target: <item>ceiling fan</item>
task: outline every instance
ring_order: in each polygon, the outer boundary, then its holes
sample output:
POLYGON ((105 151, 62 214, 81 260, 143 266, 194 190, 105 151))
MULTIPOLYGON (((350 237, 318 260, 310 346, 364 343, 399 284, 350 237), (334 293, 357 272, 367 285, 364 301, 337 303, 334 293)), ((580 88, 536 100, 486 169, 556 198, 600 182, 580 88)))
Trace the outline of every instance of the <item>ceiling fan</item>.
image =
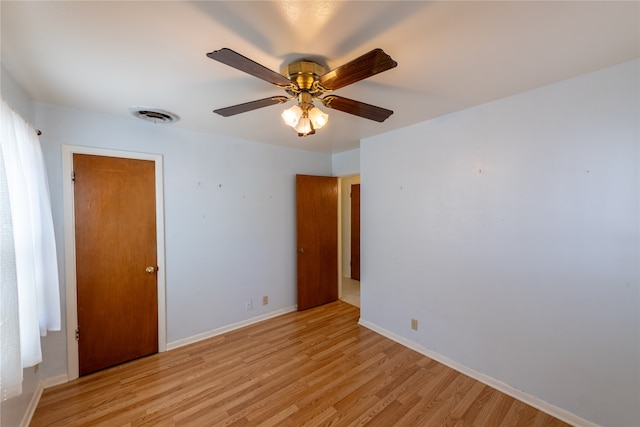
POLYGON ((315 62, 308 60, 296 61, 284 67, 282 75, 228 48, 224 48, 206 54, 210 58, 271 83, 286 91, 290 96, 275 96, 214 110, 217 114, 227 117, 265 107, 298 99, 298 104, 284 111, 282 116, 286 124, 294 128, 300 137, 313 134, 327 122, 329 116, 313 105, 313 100, 319 101, 326 107, 379 122, 386 120, 394 111, 331 94, 333 91, 398 66, 396 62, 381 49, 375 49, 345 64, 327 72, 326 68, 315 62))

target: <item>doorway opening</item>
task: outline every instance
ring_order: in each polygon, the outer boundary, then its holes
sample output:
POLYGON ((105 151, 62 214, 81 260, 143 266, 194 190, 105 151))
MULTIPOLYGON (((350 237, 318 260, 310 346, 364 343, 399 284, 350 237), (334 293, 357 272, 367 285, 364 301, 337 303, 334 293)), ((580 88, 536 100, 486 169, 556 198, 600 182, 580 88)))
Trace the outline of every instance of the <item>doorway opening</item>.
MULTIPOLYGON (((357 185, 359 188, 360 182, 360 175, 345 177, 339 178, 340 198, 339 196, 340 205, 339 209, 340 239, 339 246, 340 262, 339 299, 352 305, 360 307, 360 287, 361 289, 359 270, 359 244, 357 254, 352 254, 354 248, 352 244, 352 240, 355 224, 352 224, 352 186, 357 185), (354 262, 357 262, 357 270, 351 267, 355 267, 354 262), (352 255, 357 255, 357 259, 352 259, 352 255)), ((359 221, 359 209, 356 215, 359 221)), ((359 225, 357 231, 359 243, 359 225)))

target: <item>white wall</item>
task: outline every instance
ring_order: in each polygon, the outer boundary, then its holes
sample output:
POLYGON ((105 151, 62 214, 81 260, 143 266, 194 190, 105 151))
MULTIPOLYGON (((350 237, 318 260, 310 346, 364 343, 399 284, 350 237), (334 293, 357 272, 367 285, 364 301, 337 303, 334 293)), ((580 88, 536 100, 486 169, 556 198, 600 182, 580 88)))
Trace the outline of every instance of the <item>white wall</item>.
POLYGON ((33 108, 31 100, 27 94, 17 83, 11 74, 6 71, 4 67, 0 63, 0 85, 2 97, 12 109, 18 113, 24 119, 31 122, 33 119, 33 108))
POLYGON ((290 149, 183 130, 166 124, 157 125, 132 118, 118 118, 42 104, 38 104, 36 112, 52 187, 56 232, 62 237, 62 207, 61 144, 68 144, 161 154, 164 158, 167 301, 167 343, 180 340, 267 313, 295 305, 295 173, 330 175, 331 171, 331 155, 290 149), (253 299, 253 309, 245 310, 246 299, 253 299), (269 304, 262 307, 261 300, 264 295, 269 295, 269 304))
POLYGON ((359 174, 360 170, 360 149, 354 149, 347 151, 333 154, 332 159, 332 168, 333 176, 345 177, 359 174))
POLYGON ((639 183, 639 61, 634 61, 365 140, 361 145, 362 211, 362 320, 590 421, 609 426, 640 426, 638 404, 640 400, 639 183), (410 317, 419 319, 419 332, 410 330, 410 317))

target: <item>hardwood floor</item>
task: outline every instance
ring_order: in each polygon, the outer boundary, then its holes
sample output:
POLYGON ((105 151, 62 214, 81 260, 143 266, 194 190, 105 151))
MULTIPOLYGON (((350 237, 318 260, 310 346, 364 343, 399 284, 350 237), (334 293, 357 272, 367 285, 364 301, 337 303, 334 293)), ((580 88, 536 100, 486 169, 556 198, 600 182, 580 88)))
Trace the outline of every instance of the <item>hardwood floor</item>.
POLYGON ((159 425, 226 426, 256 425, 267 426, 367 425, 378 426, 566 426, 566 424, 357 324, 359 309, 340 301, 317 308, 288 314, 194 344, 111 368, 44 391, 30 426, 154 426, 159 425))

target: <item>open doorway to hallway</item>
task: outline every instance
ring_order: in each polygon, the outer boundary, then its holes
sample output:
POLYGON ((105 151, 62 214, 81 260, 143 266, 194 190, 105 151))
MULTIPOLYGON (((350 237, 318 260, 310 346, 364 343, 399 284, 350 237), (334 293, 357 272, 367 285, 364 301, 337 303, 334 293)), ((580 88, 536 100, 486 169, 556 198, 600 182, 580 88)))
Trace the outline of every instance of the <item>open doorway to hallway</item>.
POLYGON ((357 307, 360 307, 360 281, 347 277, 342 277, 342 293, 341 300, 357 307))
MULTIPOLYGON (((361 284, 359 280, 359 247, 357 248, 356 261, 352 260, 352 249, 355 249, 352 244, 352 233, 357 232, 356 238, 359 243, 359 226, 352 224, 352 189, 354 185, 360 186, 360 175, 355 176, 343 177, 339 179, 340 193, 340 221, 341 227, 340 246, 340 280, 339 295, 341 300, 355 306, 360 307, 360 290, 361 284), (353 261, 358 264, 356 269, 352 269, 353 261)), ((357 216, 357 221, 359 221, 359 208, 357 213, 354 211, 357 216)))

